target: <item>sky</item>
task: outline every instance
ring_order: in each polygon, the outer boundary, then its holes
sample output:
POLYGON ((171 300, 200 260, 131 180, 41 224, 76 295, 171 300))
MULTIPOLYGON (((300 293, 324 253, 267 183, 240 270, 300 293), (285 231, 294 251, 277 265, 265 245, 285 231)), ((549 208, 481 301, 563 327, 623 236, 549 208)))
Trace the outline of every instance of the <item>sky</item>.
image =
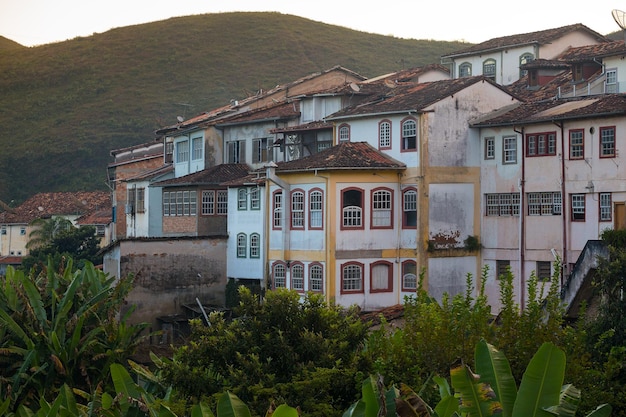
POLYGON ((380 1, 328 0, 72 0, 0 0, 0 35, 26 46, 34 46, 102 33, 115 28, 163 20, 174 17, 237 11, 270 11, 299 16, 316 21, 366 32, 401 38, 479 43, 492 38, 536 31, 581 23, 602 34, 620 30, 611 13, 614 9, 626 11, 626 0, 596 0, 582 3, 569 0, 482 1, 456 0, 384 0, 380 1))

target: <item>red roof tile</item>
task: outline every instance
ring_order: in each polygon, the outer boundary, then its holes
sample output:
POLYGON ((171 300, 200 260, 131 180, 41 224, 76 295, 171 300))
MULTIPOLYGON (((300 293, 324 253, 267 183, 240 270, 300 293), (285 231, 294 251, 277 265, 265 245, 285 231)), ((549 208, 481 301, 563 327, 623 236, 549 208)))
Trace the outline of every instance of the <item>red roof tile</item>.
POLYGON ((40 218, 49 218, 53 216, 72 215, 84 215, 100 209, 112 210, 111 193, 102 191, 91 191, 87 192, 60 192, 40 193, 33 196, 16 208, 14 213, 7 213, 3 215, 4 223, 29 223, 34 220, 40 218))
POLYGON ((405 164, 394 159, 379 151, 365 142, 343 142, 316 154, 292 161, 277 163, 276 172, 293 172, 311 170, 331 170, 354 169, 405 169, 405 164))
POLYGON ((245 164, 221 164, 198 172, 175 178, 161 181, 152 185, 157 186, 165 186, 163 187, 178 186, 207 185, 218 186, 225 182, 235 180, 235 179, 247 176, 251 170, 249 166, 245 164))

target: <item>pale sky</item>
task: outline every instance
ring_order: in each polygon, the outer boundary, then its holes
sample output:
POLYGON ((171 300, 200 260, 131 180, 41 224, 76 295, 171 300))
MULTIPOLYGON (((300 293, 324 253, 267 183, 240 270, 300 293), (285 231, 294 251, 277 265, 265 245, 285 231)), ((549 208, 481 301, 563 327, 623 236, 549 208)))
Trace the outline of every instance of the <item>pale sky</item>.
POLYGON ((235 11, 271 11, 304 17, 312 20, 366 32, 412 39, 426 39, 478 43, 492 38, 553 28, 577 23, 581 23, 603 35, 620 29, 611 16, 612 9, 626 10, 626 0, 597 0, 582 3, 569 0, 482 1, 456 0, 388 0, 376 1, 334 0, 126 0, 0 0, 0 35, 26 46, 35 46, 105 32, 113 28, 164 20, 172 17, 235 11))

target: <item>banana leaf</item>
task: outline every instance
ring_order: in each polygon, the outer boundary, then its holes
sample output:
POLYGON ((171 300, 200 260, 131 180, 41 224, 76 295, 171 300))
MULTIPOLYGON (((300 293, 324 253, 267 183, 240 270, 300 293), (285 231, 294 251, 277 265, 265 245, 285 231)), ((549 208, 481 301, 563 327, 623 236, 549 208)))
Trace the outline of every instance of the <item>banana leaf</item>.
POLYGON ((489 384, 495 393, 497 398, 501 405, 502 409, 502 417, 511 417, 517 394, 517 387, 508 361, 504 354, 488 343, 483 339, 477 345, 475 351, 475 361, 476 371, 480 376, 481 381, 489 384))

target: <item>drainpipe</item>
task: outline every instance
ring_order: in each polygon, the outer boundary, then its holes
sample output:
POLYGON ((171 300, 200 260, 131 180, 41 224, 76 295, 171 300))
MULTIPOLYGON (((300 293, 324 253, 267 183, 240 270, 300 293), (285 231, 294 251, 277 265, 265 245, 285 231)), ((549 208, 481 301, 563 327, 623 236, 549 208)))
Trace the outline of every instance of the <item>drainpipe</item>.
POLYGON ((402 263, 400 262, 401 240, 402 242, 403 212, 404 209, 403 204, 403 197, 401 180, 402 176, 401 172, 397 172, 398 184, 398 194, 397 198, 399 202, 398 206, 398 212, 401 213, 400 218, 401 216, 400 224, 395 222, 398 229, 397 235, 396 258, 396 264, 398 265, 398 269, 400 278, 400 283, 397 294, 397 303, 400 303, 402 301, 400 297, 402 289, 402 276, 403 278, 402 263))
MULTIPOLYGON (((275 172, 276 164, 271 161, 266 167, 266 178, 267 184, 266 188, 269 190, 269 182, 272 182, 277 185, 282 189, 283 199, 282 201, 283 205, 283 215, 282 233, 283 237, 282 241, 283 260, 287 261, 284 255, 289 246, 289 241, 288 236, 290 231, 287 222, 290 221, 290 197, 289 193, 290 189, 290 185, 286 182, 276 176, 275 172)), ((269 201, 272 197, 272 195, 268 190, 269 195, 268 203, 272 208, 273 202, 269 201)), ((269 252, 269 233, 266 240, 267 249, 269 252)), ((272 223, 274 214, 271 210, 272 218, 272 223)), ((269 264, 268 266, 268 272, 269 270, 269 264)), ((269 278, 269 271, 268 276, 269 278)))
POLYGON ((569 272, 568 268, 568 256, 567 233, 566 208, 566 201, 565 168, 565 147, 564 126, 564 122, 553 122, 560 128, 561 136, 561 195, 562 205, 561 209, 562 223, 562 244, 563 248, 561 275, 560 279, 561 289, 563 286, 563 267, 569 272))
POLYGON ((523 309, 525 306, 526 288, 525 269, 525 211, 524 207, 525 173, 525 150, 524 129, 523 127, 519 130, 513 129, 515 132, 521 135, 521 177, 518 183, 518 187, 520 195, 520 201, 519 214, 520 218, 519 223, 519 248, 520 278, 520 305, 523 309))

